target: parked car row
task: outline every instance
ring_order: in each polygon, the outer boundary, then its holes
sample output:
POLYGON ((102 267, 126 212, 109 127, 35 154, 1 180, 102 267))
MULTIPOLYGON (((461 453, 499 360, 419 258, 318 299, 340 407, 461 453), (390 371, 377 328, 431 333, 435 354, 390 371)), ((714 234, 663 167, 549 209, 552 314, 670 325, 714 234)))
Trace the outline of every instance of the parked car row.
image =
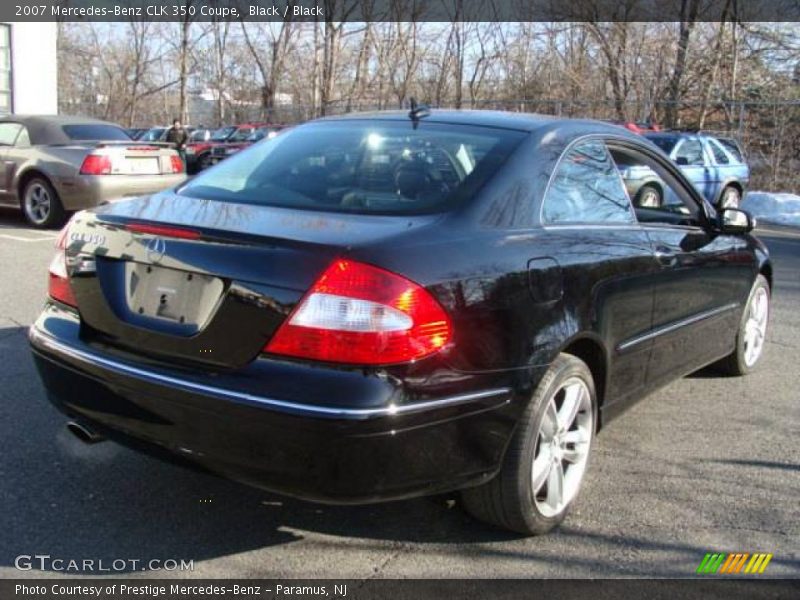
POLYGON ((189 173, 196 173, 216 163, 237 151, 272 133, 276 133, 284 126, 257 122, 222 127, 214 131, 209 138, 204 140, 192 141, 186 146, 186 155, 187 169, 189 173))
MULTIPOLYGON (((255 122, 225 126, 215 129, 203 127, 184 127, 190 137, 185 149, 187 173, 196 173, 216 163, 239 150, 268 136, 277 134, 284 127, 283 125, 255 122)), ((166 141, 169 126, 156 126, 148 129, 128 129, 129 133, 133 139, 141 141, 166 141)))
POLYGON ((133 141, 126 130, 115 124, 83 117, 11 115, 0 120, 0 153, 6 174, 0 181, 0 205, 20 208, 28 221, 34 226, 45 228, 61 225, 69 212, 96 206, 117 198, 145 195, 178 185, 186 178, 185 167, 176 150, 168 144, 155 141, 133 141))

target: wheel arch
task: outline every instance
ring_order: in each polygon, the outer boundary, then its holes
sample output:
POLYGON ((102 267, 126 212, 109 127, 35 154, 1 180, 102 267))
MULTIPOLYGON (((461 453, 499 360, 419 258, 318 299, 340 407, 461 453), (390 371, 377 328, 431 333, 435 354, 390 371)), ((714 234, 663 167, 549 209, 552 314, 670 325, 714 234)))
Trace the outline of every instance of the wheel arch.
POLYGON ((765 260, 760 264, 759 269, 759 274, 763 275, 766 278, 771 292, 773 288, 773 270, 771 262, 769 260, 765 260))
POLYGON ((719 187, 719 190, 717 194, 714 202, 714 206, 718 206, 718 205, 721 200, 725 190, 730 187, 735 188, 739 192, 740 196, 740 203, 744 198, 744 186, 741 181, 735 178, 731 178, 722 182, 719 187))
POLYGON ((566 353, 581 359, 588 367, 593 377, 596 389, 598 414, 597 419, 597 431, 601 428, 600 410, 604 403, 606 395, 608 372, 608 354, 604 345, 596 335, 589 333, 583 333, 572 337, 560 348, 560 353, 566 353))
POLYGON ((34 178, 37 177, 44 179, 54 190, 56 189, 51 179, 42 171, 35 166, 31 166, 19 172, 16 177, 16 184, 13 186, 17 194, 17 198, 20 203, 23 201, 23 196, 24 190, 29 181, 34 178))

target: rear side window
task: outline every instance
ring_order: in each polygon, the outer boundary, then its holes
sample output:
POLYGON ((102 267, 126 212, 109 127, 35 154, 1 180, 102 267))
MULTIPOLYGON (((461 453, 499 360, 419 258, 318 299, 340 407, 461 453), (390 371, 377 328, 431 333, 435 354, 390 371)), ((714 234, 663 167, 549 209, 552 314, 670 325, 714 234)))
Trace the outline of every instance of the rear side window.
POLYGON ((528 134, 519 131, 427 122, 366 120, 346 120, 314 123, 298 127, 252 146, 199 175, 179 191, 180 195, 251 204, 367 214, 418 214, 441 211, 470 200, 482 184, 494 175, 516 146, 528 134))
POLYGON ((714 140, 710 138, 709 143, 709 147, 710 147, 716 163, 722 165, 729 164, 730 161, 727 155, 721 146, 714 140))
POLYGON ((123 129, 112 125, 98 124, 71 124, 62 126, 62 130, 71 140, 78 141, 125 141, 131 139, 130 135, 123 129))
POLYGON ((598 224, 635 223, 635 217, 631 208, 629 199, 616 166, 612 161, 603 142, 594 140, 579 143, 570 149, 559 163, 546 195, 543 207, 543 221, 548 224, 594 223, 598 224))
POLYGON ((31 142, 27 128, 23 126, 20 131, 19 135, 17 137, 15 144, 16 147, 26 148, 31 146, 31 142))
POLYGON ((726 149, 734 158, 737 162, 744 163, 744 157, 740 147, 736 141, 732 139, 724 138, 717 138, 716 141, 726 149))

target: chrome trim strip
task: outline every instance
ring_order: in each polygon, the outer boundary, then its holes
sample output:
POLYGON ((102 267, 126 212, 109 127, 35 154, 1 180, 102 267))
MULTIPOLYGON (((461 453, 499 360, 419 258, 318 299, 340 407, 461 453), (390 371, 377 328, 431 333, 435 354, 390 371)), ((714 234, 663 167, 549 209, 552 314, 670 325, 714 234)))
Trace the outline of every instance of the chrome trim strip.
POLYGON ((274 399, 207 385, 163 374, 151 372, 75 348, 56 339, 32 325, 29 330, 29 339, 35 347, 44 348, 80 361, 105 368, 117 373, 134 377, 158 384, 167 384, 184 390, 213 396, 222 399, 280 410, 327 418, 361 419, 410 414, 459 405, 483 399, 505 396, 503 403, 510 402, 511 388, 501 388, 457 395, 405 405, 393 405, 377 408, 343 408, 318 406, 274 399))
POLYGON ((701 312, 684 319, 663 326, 643 334, 634 337, 617 345, 617 351, 622 352, 636 345, 692 324, 712 317, 737 308, 741 305, 738 303, 731 303, 719 307, 701 312))

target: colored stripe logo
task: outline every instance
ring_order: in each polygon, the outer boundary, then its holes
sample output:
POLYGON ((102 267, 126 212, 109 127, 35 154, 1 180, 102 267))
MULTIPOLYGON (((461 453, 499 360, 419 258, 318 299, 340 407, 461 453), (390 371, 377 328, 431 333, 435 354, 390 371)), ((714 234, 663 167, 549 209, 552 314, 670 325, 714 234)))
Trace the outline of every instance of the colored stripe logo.
POLYGON ((768 553, 707 553, 696 570, 697 574, 763 574, 772 558, 774 554, 768 553))

